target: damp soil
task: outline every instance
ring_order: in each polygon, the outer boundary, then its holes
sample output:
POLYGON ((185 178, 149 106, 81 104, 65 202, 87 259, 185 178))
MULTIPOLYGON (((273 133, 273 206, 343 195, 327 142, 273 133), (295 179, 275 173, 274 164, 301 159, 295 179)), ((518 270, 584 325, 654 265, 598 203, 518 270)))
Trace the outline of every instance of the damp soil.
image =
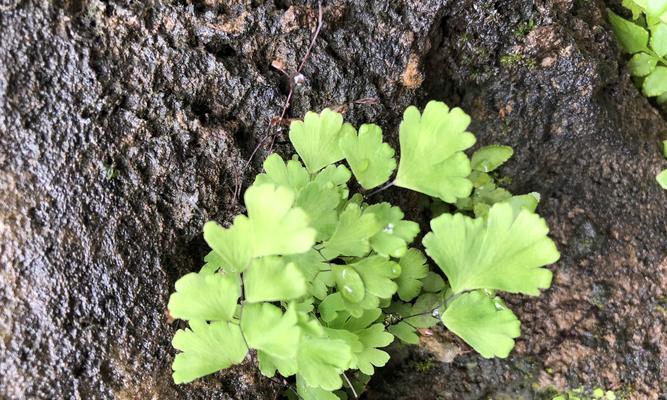
MULTIPOLYGON (((270 65, 281 65, 288 74, 298 69, 317 23, 317 4, 310 1, 199 1, 0 0, 0 397, 10 399, 273 399, 285 388, 261 376, 251 361, 185 386, 175 386, 170 379, 171 337, 179 325, 168 320, 165 306, 176 278, 199 267, 206 248, 200 229, 209 218, 228 223, 242 209, 234 188, 247 186, 270 150, 291 154, 284 127, 270 124, 281 111, 290 87, 286 76, 270 65), (243 167, 255 148, 259 149, 247 169, 243 167)), ((479 145, 498 143, 513 146, 516 155, 500 172, 510 178, 513 193, 541 192, 540 212, 548 221, 563 257, 554 267, 554 286, 539 298, 507 297, 523 324, 515 352, 506 360, 484 360, 448 333, 436 330, 417 347, 392 347, 392 363, 377 372, 365 395, 369 399, 540 399, 555 389, 603 387, 636 399, 663 399, 667 390, 667 195, 653 178, 664 165, 659 142, 667 138, 665 115, 632 85, 622 55, 605 18, 605 7, 619 7, 618 1, 548 0, 324 1, 323 29, 302 72, 306 80, 296 88, 286 118, 299 118, 307 111, 336 106, 352 123, 377 122, 395 146, 402 109, 411 104, 422 106, 433 98, 470 112, 479 145)), ((378 197, 400 204, 411 218, 423 220, 419 197, 391 188, 378 197)))

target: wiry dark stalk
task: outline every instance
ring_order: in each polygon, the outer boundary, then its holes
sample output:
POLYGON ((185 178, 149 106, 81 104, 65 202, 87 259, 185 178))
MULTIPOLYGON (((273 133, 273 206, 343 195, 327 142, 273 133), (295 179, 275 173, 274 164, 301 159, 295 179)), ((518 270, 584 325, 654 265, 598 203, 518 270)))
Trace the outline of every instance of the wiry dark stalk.
MULTIPOLYGON (((283 105, 281 114, 278 121, 283 121, 291 104, 295 85, 298 77, 302 77, 301 72, 307 63, 320 32, 323 25, 323 12, 321 0, 318 0, 318 23, 309 45, 303 58, 299 66, 295 72, 289 76, 289 91, 286 99, 283 105)), ((280 125, 271 121, 264 136, 258 143, 242 168, 241 173, 242 177, 250 165, 256 154, 266 140, 270 139, 269 152, 273 150, 276 138, 276 133, 270 132, 272 126, 280 125)), ((234 197, 239 198, 241 190, 241 177, 235 182, 234 197)), ((285 73, 282 69, 281 72, 285 73)))

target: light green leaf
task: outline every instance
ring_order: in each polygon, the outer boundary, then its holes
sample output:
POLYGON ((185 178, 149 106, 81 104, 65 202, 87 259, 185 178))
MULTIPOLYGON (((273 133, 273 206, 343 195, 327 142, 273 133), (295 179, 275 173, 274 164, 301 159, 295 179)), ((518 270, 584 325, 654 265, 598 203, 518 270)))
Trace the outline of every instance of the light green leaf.
POLYGON ((520 335, 520 322, 510 310, 499 305, 495 301, 479 291, 462 294, 450 303, 442 316, 442 321, 445 326, 460 337, 485 358, 499 357, 506 358, 514 346, 514 339, 520 335))
POLYGON ((287 358, 283 359, 274 357, 262 351, 257 351, 257 354, 260 370, 262 374, 268 377, 274 377, 276 369, 284 378, 295 374, 298 372, 298 366, 296 358, 287 358))
POLYGON ((646 13, 649 15, 658 17, 667 11, 667 0, 646 0, 646 13))
MULTIPOLYGON (((347 192, 347 183, 351 177, 351 173, 348 168, 343 165, 329 165, 318 173, 313 179, 313 181, 322 187, 330 189, 337 189, 342 192, 347 192)), ((344 198, 347 198, 347 194, 345 194, 344 198)))
POLYGON ((378 348, 385 347, 392 343, 394 339, 393 335, 385 331, 384 324, 375 324, 365 329, 353 332, 357 335, 363 346, 363 350, 357 354, 357 367, 363 374, 372 375, 374 372, 374 367, 383 367, 389 360, 389 355, 384 351, 378 350, 378 348))
POLYGON ((642 14, 643 10, 640 6, 636 4, 634 0, 623 0, 622 5, 627 8, 632 12, 632 19, 635 20, 639 18, 642 14))
POLYGON ((371 237, 370 244, 373 250, 377 253, 384 256, 389 257, 389 256, 398 258, 402 256, 407 249, 407 245, 413 241, 415 236, 419 233, 419 225, 412 221, 403 220, 404 215, 400 208, 391 206, 388 202, 370 205, 364 209, 364 214, 370 213, 374 215, 382 227, 380 231, 371 237))
POLYGON ((262 185, 258 186, 251 186, 246 192, 244 197, 252 230, 252 236, 244 239, 253 241, 253 255, 257 257, 271 255, 286 255, 306 252, 315 244, 316 231, 309 226, 309 219, 305 212, 299 208, 293 207, 295 198, 294 193, 288 188, 270 185, 262 185))
POLYGON ((364 189, 371 189, 387 181, 396 167, 396 162, 394 158, 395 151, 386 143, 382 143, 382 132, 379 126, 372 124, 365 124, 360 127, 358 137, 354 130, 349 130, 344 133, 340 140, 340 146, 357 180, 364 189))
POLYGON ((365 286, 359 274, 350 266, 338 265, 332 265, 332 270, 334 274, 338 290, 345 300, 355 303, 358 303, 363 300, 365 293, 365 286))
POLYGON ((473 208, 474 216, 477 218, 485 218, 487 217, 491 207, 488 203, 478 202, 474 204, 473 208))
POLYGON ((250 240, 251 234, 251 226, 246 216, 240 215, 235 218, 233 225, 227 230, 214 221, 210 221, 205 224, 203 230, 203 236, 208 245, 212 248, 222 261, 220 264, 226 272, 241 272, 247 267, 253 255, 252 244, 250 240))
POLYGON ((474 153, 471 160, 471 169, 483 172, 488 172, 493 171, 512 157, 513 153, 513 149, 509 146, 495 145, 490 145, 481 148, 474 153))
POLYGON ((651 37, 650 41, 651 47, 656 54, 660 57, 664 57, 667 53, 667 24, 663 23, 659 23, 651 28, 651 37))
POLYGON ((662 142, 663 146, 663 154, 666 159, 667 157, 667 140, 665 140, 662 142))
POLYGON ((442 293, 422 293, 415 302, 411 309, 409 314, 403 316, 406 323, 416 328, 429 328, 434 326, 438 323, 437 319, 433 317, 434 310, 439 309, 443 306, 444 302, 442 293))
POLYGON ((266 301, 283 301, 295 299, 303 296, 307 293, 306 282, 304 276, 298 267, 293 263, 285 263, 280 257, 274 256, 256 258, 243 274, 243 279, 245 290, 245 298, 247 302, 254 303, 266 301))
POLYGON ((619 16, 612 11, 608 9, 609 20, 613 30, 620 42, 624 50, 628 53, 633 54, 639 52, 649 52, 647 47, 649 38, 649 32, 644 28, 619 16))
POLYGON ((223 258, 218 254, 214 251, 210 251, 204 258, 205 263, 200 270, 200 273, 205 274, 212 274, 216 272, 220 269, 224 268, 225 262, 223 258))
POLYGON ((241 328, 250 347, 254 349, 260 350, 273 357, 280 359, 294 357, 301 337, 301 331, 297 324, 297 315, 294 307, 289 307, 284 314, 279 308, 269 303, 255 303, 243 305, 241 320, 241 328))
POLYGON ((293 262, 300 270, 306 279, 308 289, 308 293, 322 301, 328 294, 328 288, 336 285, 334 275, 328 263, 324 262, 321 257, 316 251, 311 249, 309 252, 297 255, 286 256, 285 259, 288 262, 293 262))
POLYGON ((471 171, 469 159, 462 151, 475 144, 475 136, 465 131, 470 123, 470 117, 458 107, 451 110, 442 102, 431 101, 427 105, 422 115, 415 106, 407 107, 399 129, 401 156, 395 185, 440 198, 447 203, 455 203, 456 199, 469 196, 473 185, 467 178, 471 171))
POLYGON ((172 341, 173 347, 183 352, 177 354, 172 365, 174 382, 178 384, 190 382, 198 378, 242 362, 248 352, 238 325, 224 321, 214 322, 208 325, 205 321, 191 320, 189 329, 182 329, 177 331, 172 341))
POLYGON ((273 153, 267 157, 263 164, 265 173, 257 175, 253 186, 258 186, 264 184, 270 184, 287 187, 298 193, 306 185, 310 182, 310 177, 308 172, 298 160, 289 160, 286 164, 278 154, 273 153))
POLYGON ((335 320, 339 315, 339 311, 345 310, 345 302, 340 292, 337 292, 330 294, 325 298, 324 298, 318 307, 318 311, 321 319, 325 322, 330 322, 335 320))
POLYGON ((374 296, 381 298, 390 298, 397 291, 398 285, 392 280, 400 275, 400 265, 381 256, 370 256, 348 266, 355 270, 362 279, 366 292, 374 296))
POLYGON ((407 344, 411 344, 415 345, 419 344, 419 337, 416 333, 416 329, 412 327, 405 322, 401 321, 394 325, 390 325, 387 329, 390 333, 403 342, 407 344))
POLYGON ((233 318, 240 295, 240 283, 237 274, 223 274, 189 273, 179 279, 175 284, 176 290, 169 298, 168 309, 172 317, 187 320, 229 321, 233 318))
POLYGON ((305 384, 311 387, 318 387, 322 389, 332 391, 338 389, 342 386, 342 382, 340 374, 348 368, 353 358, 352 352, 348 344, 342 340, 335 340, 327 338, 320 338, 304 336, 299 344, 298 349, 297 360, 299 368, 299 374, 303 379, 305 384))
POLYGON ((329 238, 335 229, 338 217, 337 210, 338 205, 341 199, 339 194, 335 188, 327 188, 321 187, 317 182, 311 182, 305 186, 299 194, 296 201, 296 206, 305 211, 309 218, 311 226, 317 230, 317 240, 325 240, 329 238))
POLYGON ((548 229, 546 222, 536 214, 523 209, 515 218, 510 203, 498 203, 491 207, 488 217, 473 219, 459 214, 453 215, 445 214, 431 221, 432 230, 423 240, 427 253, 438 265, 447 277, 454 293, 483 288, 538 296, 540 288, 546 288, 550 286, 552 274, 549 270, 541 267, 553 263, 559 259, 559 254, 553 241, 547 237, 548 229))
POLYGON ((667 92, 664 93, 656 98, 657 105, 658 104, 662 104, 666 102, 667 102, 667 92))
POLYGON ((330 322, 329 327, 337 329, 342 329, 354 332, 364 329, 368 327, 375 322, 379 320, 382 315, 382 311, 378 308, 365 310, 359 318, 352 317, 347 313, 341 313, 335 320, 330 322))
POLYGON ((520 213, 523 208, 534 213, 539 203, 540 197, 539 193, 535 192, 531 192, 531 193, 523 195, 512 196, 507 202, 512 206, 514 215, 516 216, 520 213))
POLYGON ((298 400, 341 400, 337 395, 330 391, 322 389, 318 387, 312 387, 307 385, 304 380, 301 376, 297 375, 296 382, 297 392, 301 398, 298 400))
POLYGON ((334 258, 339 255, 361 257, 367 254, 370 250, 369 238, 383 228, 372 213, 362 213, 361 209, 357 204, 350 203, 341 214, 335 230, 330 239, 326 242, 322 253, 329 259, 334 258))
POLYGON ((399 265, 401 266, 401 275, 395 280, 398 285, 398 294, 402 301, 410 301, 420 294, 422 287, 422 279, 426 277, 428 273, 428 269, 425 256, 418 249, 409 249, 399 261, 399 265))
POLYGON ((434 272, 429 271, 424 279, 422 279, 423 285, 423 291, 433 293, 442 291, 446 286, 444 281, 442 277, 438 274, 434 272))
POLYGON ((667 190, 667 169, 665 169, 656 176, 656 179, 660 185, 663 189, 667 190))
POLYGON ((328 109, 325 109, 319 114, 311 112, 306 113, 304 121, 295 121, 291 123, 289 136, 292 143, 310 173, 314 173, 327 166, 343 159, 344 155, 339 146, 339 141, 344 132, 354 131, 354 128, 349 124, 343 124, 343 119, 342 115, 328 109))
POLYGON ((643 83, 643 90, 644 94, 648 97, 659 96, 667 92, 667 67, 658 66, 655 70, 646 77, 643 83))

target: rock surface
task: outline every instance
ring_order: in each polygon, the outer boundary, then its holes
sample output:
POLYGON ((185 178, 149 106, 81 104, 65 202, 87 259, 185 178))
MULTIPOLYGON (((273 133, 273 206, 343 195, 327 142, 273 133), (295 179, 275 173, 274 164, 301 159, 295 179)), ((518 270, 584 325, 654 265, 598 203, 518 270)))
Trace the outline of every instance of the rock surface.
MULTIPOLYGON (((305 1, 199 1, 1 0, 0 9, 0 331, 0 398, 39 398, 202 398, 270 399, 285 388, 259 375, 250 362, 184 387, 170 382, 171 337, 178 326, 167 321, 166 302, 177 277, 198 267, 206 248, 199 231, 208 218, 228 222, 241 208, 234 193, 236 182, 249 183, 270 150, 268 133, 276 133, 276 150, 290 155, 283 129, 270 126, 271 117, 279 116, 289 88, 287 78, 270 66, 275 60, 289 72, 297 71, 317 21, 317 6, 305 1), (259 143, 259 152, 246 171, 242 166, 259 143)), ((504 169, 516 193, 538 191, 543 195, 540 211, 548 220, 563 255, 555 270, 554 287, 539 298, 512 297, 508 299, 523 322, 523 335, 508 360, 483 360, 446 333, 413 349, 395 349, 394 361, 370 383, 369 399, 540 398, 548 388, 605 387, 638 399, 656 399, 667 391, 667 194, 653 179, 662 165, 658 140, 666 139, 667 123, 631 83, 600 1, 556 0, 325 1, 323 30, 302 73, 307 80, 296 88, 287 116, 298 118, 308 110, 339 106, 353 124, 375 120, 395 144, 402 109, 434 98, 462 107, 473 116, 473 130, 481 144, 499 143, 514 146, 516 156, 504 169)), ((418 218, 414 199, 393 188, 384 194, 418 218)))

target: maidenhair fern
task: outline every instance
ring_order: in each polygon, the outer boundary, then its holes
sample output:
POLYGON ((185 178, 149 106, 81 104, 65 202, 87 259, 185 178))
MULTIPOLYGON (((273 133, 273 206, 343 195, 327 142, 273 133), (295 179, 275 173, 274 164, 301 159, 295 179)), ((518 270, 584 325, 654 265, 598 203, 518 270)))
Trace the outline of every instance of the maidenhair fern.
POLYGON ((189 328, 179 330, 172 341, 178 352, 172 365, 175 383, 185 383, 243 361, 254 353, 261 372, 267 376, 295 377, 297 395, 304 399, 338 400, 351 382, 363 383, 390 359, 382 349, 397 339, 409 344, 419 343, 419 328, 430 328, 440 322, 485 357, 507 357, 520 333, 520 322, 497 294, 501 292, 537 295, 551 284, 551 272, 544 267, 560 258, 544 220, 534 212, 540 197, 536 194, 515 196, 497 185, 493 171, 512 156, 512 149, 504 146, 485 146, 469 157, 464 153, 476 140, 467 130, 471 118, 458 108, 450 109, 442 102, 429 102, 422 114, 415 106, 407 109, 399 129, 401 160, 397 163, 394 150, 382 140, 382 130, 376 125, 362 125, 358 132, 337 113, 326 109, 319 114, 308 112, 303 120, 291 123, 290 139, 298 155, 288 161, 273 153, 264 161, 264 170, 243 195, 248 215, 240 215, 226 228, 213 221, 204 225, 204 238, 211 248, 201 271, 180 278, 167 306, 172 316, 189 322, 189 328), (434 219, 421 244, 439 272, 430 271, 426 255, 411 244, 419 232, 419 224, 404 219, 402 210, 385 202, 373 204, 364 200, 362 192, 351 195, 347 184, 352 175, 365 190, 391 184, 433 196, 434 219), (398 167, 395 179, 386 184, 398 167))
POLYGON ((625 52, 633 56, 628 63, 630 72, 637 84, 641 87, 644 94, 649 97, 657 97, 658 102, 667 102, 667 0, 624 0, 622 4, 632 12, 632 20, 627 20, 608 10, 610 23, 625 52))

